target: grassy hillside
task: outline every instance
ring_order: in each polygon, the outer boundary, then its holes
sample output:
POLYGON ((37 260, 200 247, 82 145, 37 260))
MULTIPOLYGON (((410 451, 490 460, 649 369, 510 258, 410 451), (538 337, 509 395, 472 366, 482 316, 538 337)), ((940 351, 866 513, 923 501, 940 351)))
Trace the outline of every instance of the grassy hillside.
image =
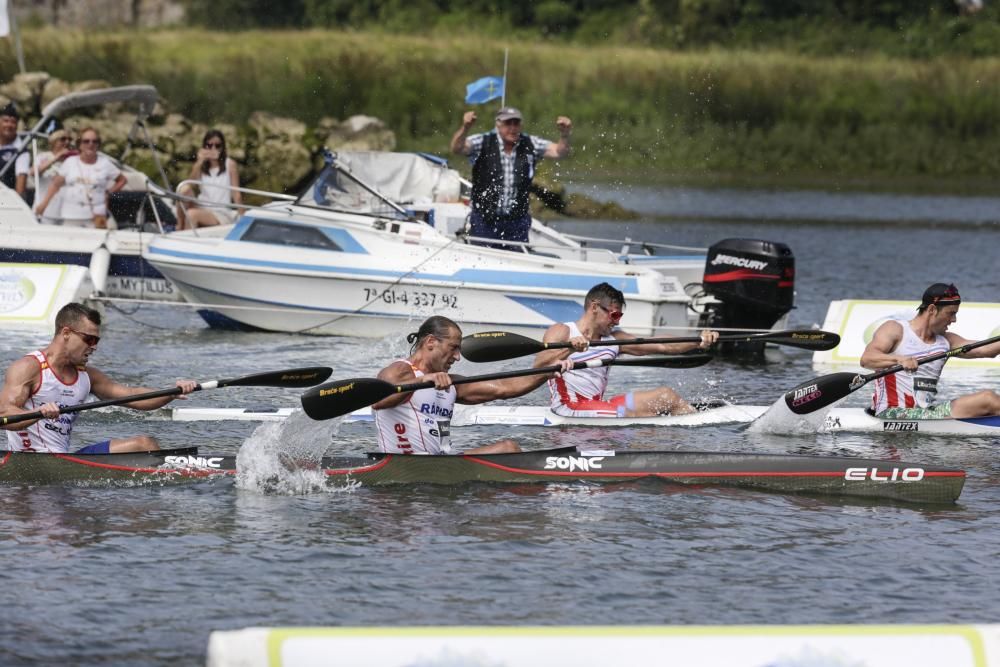
MULTIPOLYGON (((988 186, 1000 161, 1000 58, 908 60, 869 55, 862 58, 812 56, 782 52, 708 50, 699 52, 487 40, 481 37, 439 38, 333 31, 258 31, 226 33, 191 30, 86 36, 82 33, 29 30, 23 36, 28 65, 68 80, 105 79, 115 84, 154 83, 173 109, 204 122, 241 122, 258 109, 314 123, 323 116, 373 115, 385 120, 397 133, 401 148, 444 152, 464 110, 464 85, 481 76, 501 73, 504 47, 510 47, 508 101, 526 112, 527 131, 553 137, 556 114, 573 117, 576 155, 560 168, 597 179, 627 173, 654 180, 682 178, 842 182, 898 179, 928 183, 947 181, 988 186)), ((0 79, 8 79, 16 68, 6 39, 0 45, 0 79)), ((481 119, 476 129, 487 129, 496 102, 476 107, 481 119)))

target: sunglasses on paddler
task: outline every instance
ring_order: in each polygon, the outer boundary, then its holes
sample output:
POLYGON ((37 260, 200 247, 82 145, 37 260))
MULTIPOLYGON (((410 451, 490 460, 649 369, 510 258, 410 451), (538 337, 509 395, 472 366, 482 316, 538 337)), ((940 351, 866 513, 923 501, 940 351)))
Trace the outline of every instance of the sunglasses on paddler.
POLYGON ((70 331, 80 337, 86 345, 92 347, 96 346, 100 342, 101 338, 100 336, 86 333, 78 331, 70 327, 65 327, 70 331))
POLYGON ((609 318, 614 322, 618 322, 622 317, 624 313, 620 310, 612 310, 599 303, 595 304, 608 314, 609 318))

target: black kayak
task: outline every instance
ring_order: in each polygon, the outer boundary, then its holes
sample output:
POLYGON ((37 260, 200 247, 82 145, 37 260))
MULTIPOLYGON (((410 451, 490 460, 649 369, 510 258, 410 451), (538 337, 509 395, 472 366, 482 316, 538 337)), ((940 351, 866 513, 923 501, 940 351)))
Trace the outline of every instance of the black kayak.
MULTIPOLYGON (((418 484, 458 485, 473 482, 502 483, 532 483, 558 481, 610 483, 652 478, 671 484, 727 486, 781 493, 799 493, 929 503, 954 503, 960 496, 966 476, 963 470, 915 463, 858 458, 769 454, 662 451, 579 451, 571 447, 510 454, 476 455, 408 455, 373 453, 362 456, 324 457, 319 466, 331 481, 348 480, 367 485, 418 484)), ((10 452, 0 453, 0 482, 27 483, 94 482, 126 480, 160 484, 236 473, 236 456, 204 453, 194 447, 141 453, 90 455, 10 452)))

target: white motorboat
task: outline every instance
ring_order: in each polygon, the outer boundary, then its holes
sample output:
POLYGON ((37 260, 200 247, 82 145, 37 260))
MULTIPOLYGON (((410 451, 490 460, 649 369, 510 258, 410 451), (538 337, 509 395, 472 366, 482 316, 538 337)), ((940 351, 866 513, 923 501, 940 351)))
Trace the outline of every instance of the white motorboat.
MULTIPOLYGON (((109 204, 111 222, 106 230, 40 224, 30 206, 13 190, 0 184, 0 262, 35 264, 80 265, 90 267, 95 290, 108 296, 163 301, 181 301, 181 295, 157 270, 142 258, 141 251, 152 238, 173 227, 173 216, 168 206, 153 194, 162 191, 144 174, 111 158, 125 172, 127 184, 124 190, 113 195, 109 204)), ((135 121, 129 137, 144 133, 147 146, 152 143, 145 133, 144 121, 152 111, 158 99, 157 89, 147 84, 72 93, 59 97, 44 108, 41 118, 29 132, 26 150, 37 150, 36 139, 45 136, 55 120, 76 109, 119 103, 135 108, 135 121)))
MULTIPOLYGON (((451 425, 455 427, 483 425, 561 427, 570 426, 606 427, 650 426, 699 427, 753 422, 767 411, 768 406, 724 404, 687 415, 664 415, 652 417, 599 418, 565 417, 553 413, 547 406, 457 405, 451 425)), ((818 432, 926 434, 948 436, 1000 436, 1000 417, 953 419, 912 420, 876 418, 862 408, 834 408, 828 414, 818 432)), ((293 412, 294 408, 172 408, 170 417, 175 421, 281 421, 293 412)), ((371 408, 363 408, 342 417, 343 423, 372 422, 371 408)))
POLYGON ((173 234, 155 239, 143 253, 200 311, 210 325, 288 332, 376 337, 399 332, 408 321, 442 314, 460 323, 467 333, 498 328, 533 335, 554 323, 578 318, 585 292, 602 281, 623 291, 629 304, 621 326, 643 336, 661 328, 699 326, 768 329, 792 307, 794 261, 786 245, 763 241, 731 240, 706 249, 691 249, 684 255, 653 255, 670 247, 644 244, 645 254, 629 254, 631 244, 593 239, 567 236, 535 221, 528 244, 509 244, 510 250, 486 247, 464 234, 468 207, 463 198, 458 173, 421 155, 363 152, 327 154, 327 165, 302 195, 292 202, 277 202, 249 211, 232 225, 207 232, 173 234))

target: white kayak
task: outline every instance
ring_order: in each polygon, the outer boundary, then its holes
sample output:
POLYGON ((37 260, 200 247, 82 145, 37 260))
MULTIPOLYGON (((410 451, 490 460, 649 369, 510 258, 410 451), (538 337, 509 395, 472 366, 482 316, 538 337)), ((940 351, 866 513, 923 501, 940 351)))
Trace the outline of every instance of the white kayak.
MULTIPOLYGON (((728 405, 728 404, 686 415, 626 418, 595 418, 565 417, 552 413, 547 406, 512 406, 494 405, 456 406, 451 426, 490 425, 527 426, 583 426, 620 427, 644 425, 692 427, 752 422, 766 412, 769 406, 728 405)), ((1000 435, 1000 417, 988 417, 963 419, 913 420, 891 420, 874 417, 861 408, 834 408, 827 416, 819 432, 856 432, 923 433, 941 435, 985 436, 1000 435)), ((260 421, 275 421, 285 419, 294 408, 258 409, 220 408, 173 408, 171 417, 176 421, 239 420, 260 421)), ((369 407, 345 415, 342 422, 369 422, 373 419, 369 407)))

